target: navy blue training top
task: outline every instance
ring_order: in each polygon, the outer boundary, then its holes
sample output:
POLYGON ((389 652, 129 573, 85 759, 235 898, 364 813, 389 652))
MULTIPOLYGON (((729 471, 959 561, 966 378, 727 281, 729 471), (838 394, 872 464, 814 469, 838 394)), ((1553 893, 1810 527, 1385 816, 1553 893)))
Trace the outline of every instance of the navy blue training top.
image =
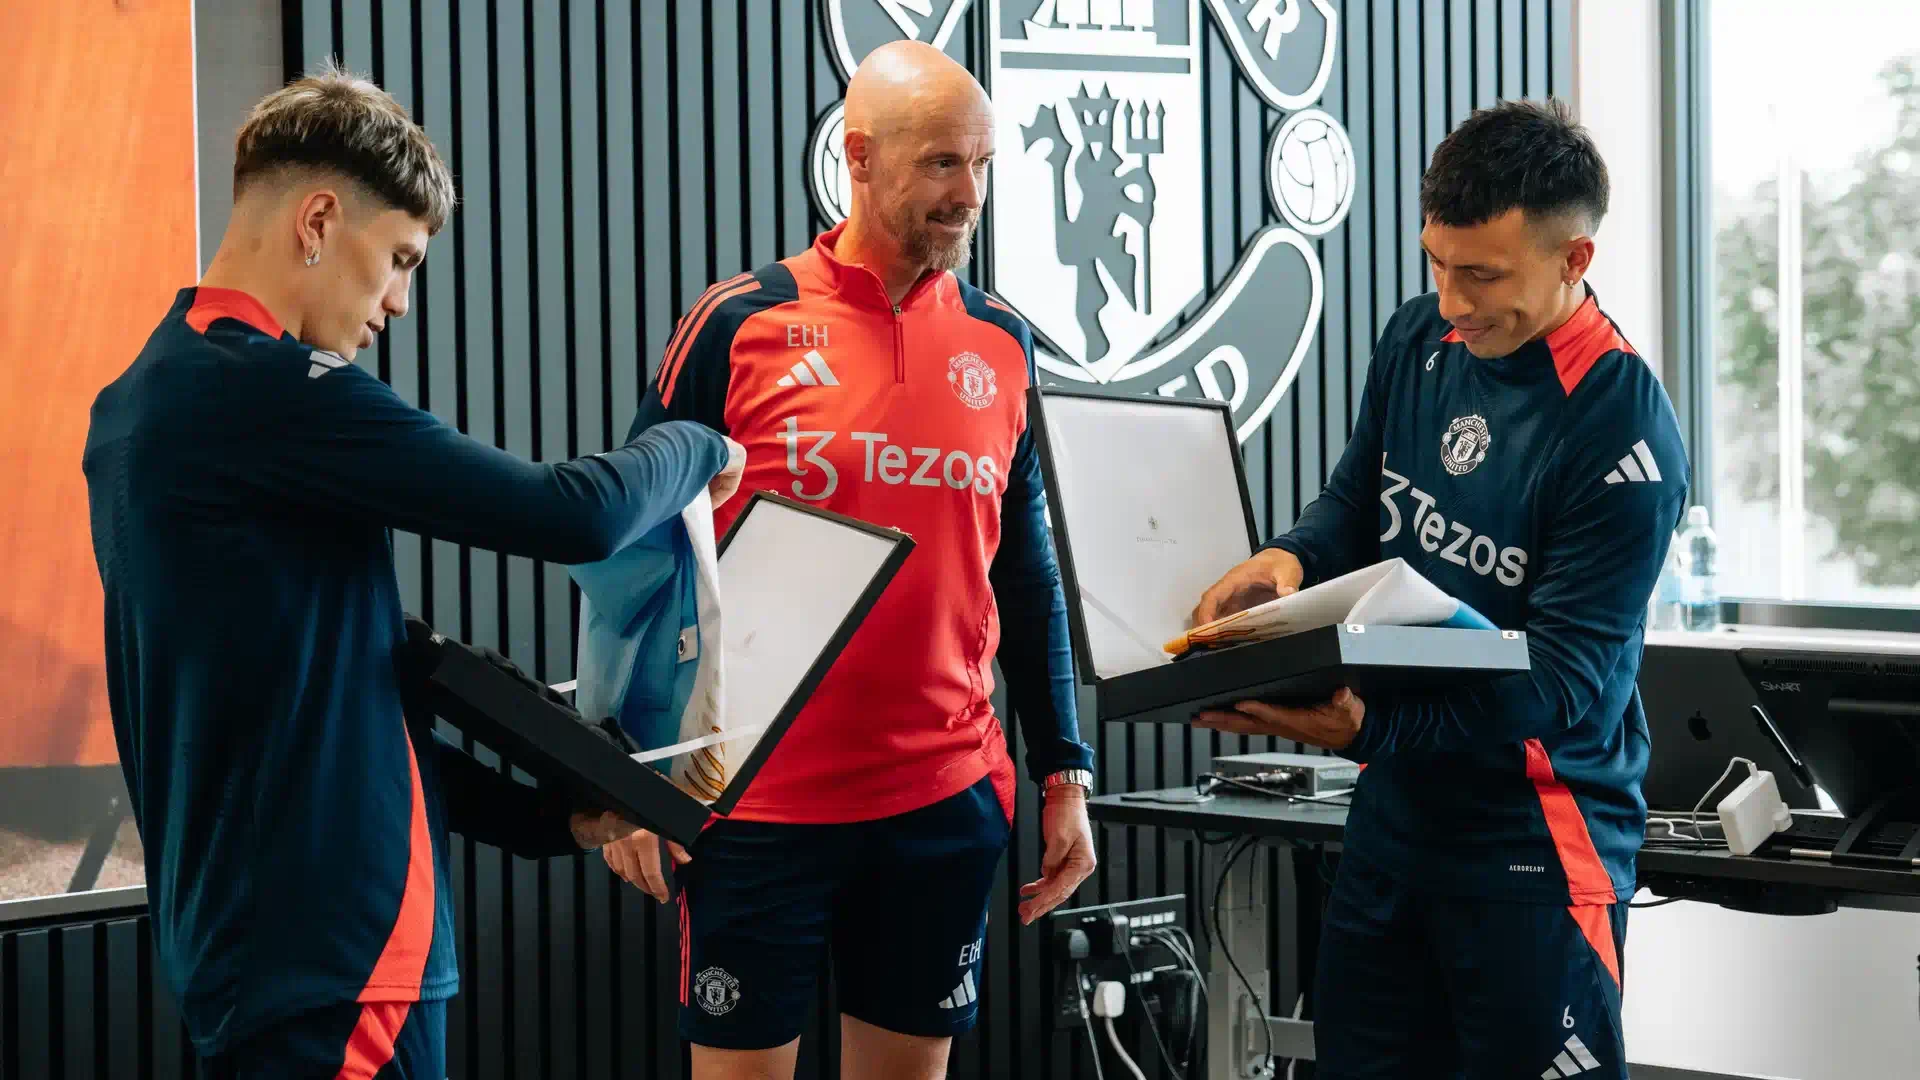
POLYGON ((281 1018, 319 1006, 352 1001, 444 1000, 458 990, 444 833, 448 826, 525 854, 572 850, 564 812, 533 821, 533 790, 485 768, 404 715, 392 657, 404 630, 388 529, 564 564, 600 560, 679 511, 725 463, 724 440, 696 423, 661 424, 623 448, 559 464, 533 464, 465 436, 340 357, 299 343, 246 293, 185 288, 132 365, 95 398, 84 456, 95 556, 104 588, 106 676, 117 744, 143 841, 155 949, 199 1052, 214 1054, 281 1018))
POLYGON ((1641 788, 1649 753, 1648 732, 1636 685, 1647 605, 1689 490, 1689 466, 1670 401, 1653 371, 1630 347, 1590 293, 1561 328, 1503 358, 1476 359, 1439 314, 1436 295, 1418 297, 1399 308, 1378 340, 1354 433, 1324 490, 1289 532, 1270 543, 1300 556, 1310 584, 1396 556, 1500 626, 1527 633, 1531 672, 1427 699, 1368 700, 1361 732, 1343 756, 1366 764, 1345 832, 1346 855, 1425 889, 1450 895, 1571 904, 1602 904, 1631 899, 1646 813, 1641 788))

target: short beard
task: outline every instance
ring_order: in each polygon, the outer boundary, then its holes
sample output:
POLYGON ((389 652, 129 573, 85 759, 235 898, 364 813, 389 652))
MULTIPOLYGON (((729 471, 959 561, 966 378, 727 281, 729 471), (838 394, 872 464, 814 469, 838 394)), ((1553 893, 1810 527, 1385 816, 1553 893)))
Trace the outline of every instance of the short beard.
POLYGON ((900 239, 903 254, 910 260, 936 272, 956 270, 966 265, 969 259, 972 240, 978 224, 978 216, 971 215, 965 231, 951 239, 937 235, 923 220, 902 220, 896 223, 896 234, 900 239))

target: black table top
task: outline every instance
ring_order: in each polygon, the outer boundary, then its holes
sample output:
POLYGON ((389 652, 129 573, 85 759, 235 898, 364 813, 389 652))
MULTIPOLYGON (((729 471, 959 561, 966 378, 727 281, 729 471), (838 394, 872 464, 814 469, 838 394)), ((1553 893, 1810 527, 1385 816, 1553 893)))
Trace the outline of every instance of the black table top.
MULTIPOLYGON (((1166 828, 1243 836, 1248 835, 1308 844, 1340 843, 1344 834, 1346 807, 1337 805, 1298 803, 1276 798, 1234 792, 1219 793, 1203 804, 1150 801, 1142 796, 1191 797, 1192 787, 1164 791, 1102 795, 1089 800, 1090 818, 1103 823, 1166 828)), ((1733 855, 1724 851, 1644 849, 1638 860, 1640 875, 1714 883, 1798 887, 1862 898, 1842 901, 1851 906, 1890 906, 1863 899, 1873 897, 1920 899, 1920 871, 1835 864, 1822 861, 1733 855)))

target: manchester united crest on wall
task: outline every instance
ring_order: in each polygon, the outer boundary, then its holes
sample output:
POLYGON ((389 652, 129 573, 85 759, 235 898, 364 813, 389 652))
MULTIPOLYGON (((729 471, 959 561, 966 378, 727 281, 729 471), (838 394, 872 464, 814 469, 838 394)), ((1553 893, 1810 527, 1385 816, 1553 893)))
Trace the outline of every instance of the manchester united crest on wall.
MULTIPOLYGON (((872 48, 902 38, 925 41, 960 59, 969 9, 981 6, 989 47, 982 79, 994 101, 998 126, 989 200, 994 227, 982 253, 994 291, 1033 325, 1040 368, 1056 380, 1120 393, 1201 396, 1231 403, 1241 439, 1258 429, 1291 385, 1319 322, 1324 287, 1321 267, 1308 237, 1328 233, 1346 218, 1356 186, 1353 150, 1340 123, 1315 107, 1331 71, 1338 20, 1329 0, 1204 0, 1165 0, 823 0, 836 63, 845 78, 872 48), (1215 224, 1208 219, 1200 53, 1202 18, 1211 17, 1230 44, 1239 76, 1286 116, 1269 132, 1263 172, 1267 197, 1282 221, 1245 237, 1235 269, 1217 290, 1207 280, 1204 242, 1215 224)), ((842 162, 843 111, 838 103, 816 122, 808 165, 815 205, 830 222, 845 217, 851 188, 842 162)))

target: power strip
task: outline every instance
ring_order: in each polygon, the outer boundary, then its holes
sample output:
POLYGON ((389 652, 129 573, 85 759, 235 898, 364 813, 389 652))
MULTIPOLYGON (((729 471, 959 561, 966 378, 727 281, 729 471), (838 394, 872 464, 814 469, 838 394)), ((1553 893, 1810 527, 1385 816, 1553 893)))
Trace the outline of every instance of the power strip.
POLYGON ((1101 982, 1110 981, 1139 986, 1144 994, 1148 985, 1168 972, 1185 969, 1171 951, 1160 945, 1130 947, 1131 940, 1142 931, 1165 927, 1186 927, 1186 895, 1176 895, 1057 911, 1048 916, 1048 941, 1057 974, 1052 1014, 1055 1026, 1077 1028, 1083 1023, 1085 1004, 1101 982))

